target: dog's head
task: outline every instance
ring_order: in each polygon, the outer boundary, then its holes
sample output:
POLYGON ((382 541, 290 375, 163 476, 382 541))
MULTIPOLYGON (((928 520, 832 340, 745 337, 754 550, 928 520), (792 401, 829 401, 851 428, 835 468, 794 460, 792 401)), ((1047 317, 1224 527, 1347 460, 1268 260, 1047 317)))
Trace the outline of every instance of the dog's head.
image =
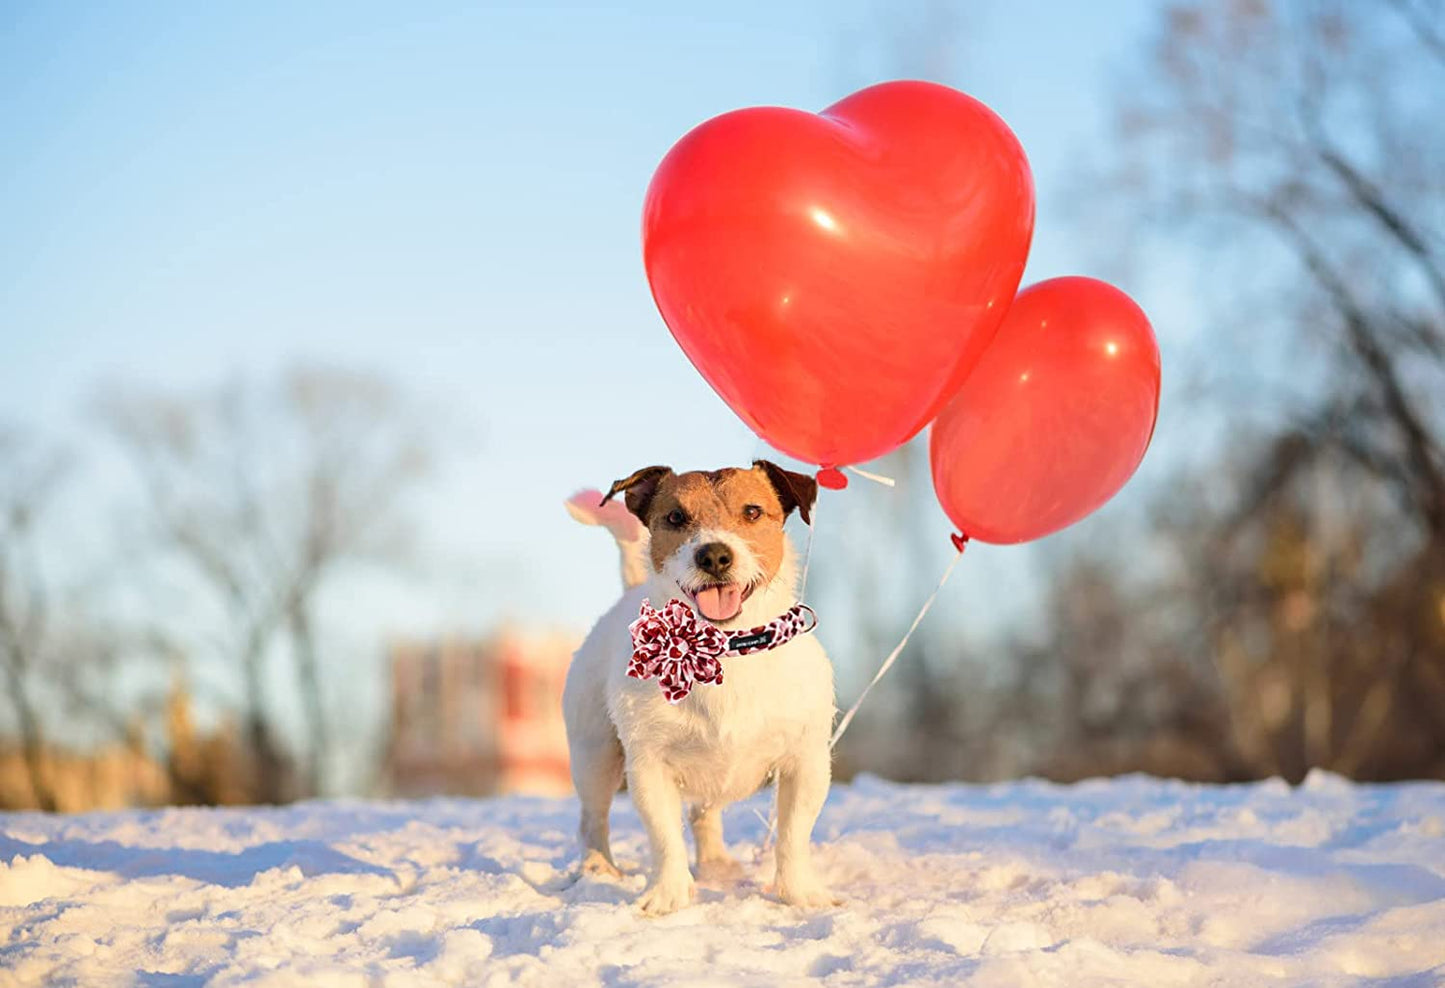
POLYGON ((772 583, 785 563, 787 545, 782 526, 795 508, 807 523, 818 490, 814 479, 759 459, 752 467, 678 473, 665 466, 646 467, 614 483, 603 501, 624 492, 627 507, 650 531, 650 552, 653 569, 672 580, 703 617, 719 625, 737 619, 752 593, 772 583))

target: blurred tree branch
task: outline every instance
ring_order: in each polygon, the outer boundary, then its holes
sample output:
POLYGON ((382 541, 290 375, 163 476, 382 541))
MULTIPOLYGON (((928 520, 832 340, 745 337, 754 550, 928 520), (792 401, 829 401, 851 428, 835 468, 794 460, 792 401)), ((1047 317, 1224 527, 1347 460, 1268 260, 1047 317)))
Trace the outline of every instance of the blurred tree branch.
POLYGON ((429 463, 429 449, 399 392, 379 377, 329 370, 299 368, 266 390, 235 385, 192 395, 115 391, 102 398, 101 409, 111 434, 140 479, 154 549, 189 570, 215 604, 221 621, 224 658, 239 671, 243 688, 245 734, 256 764, 259 799, 275 802, 298 794, 288 782, 287 757, 270 696, 266 668, 275 653, 292 662, 307 735, 305 792, 324 791, 334 741, 317 628, 317 606, 327 586, 350 565, 397 562, 405 556, 409 539, 403 503, 429 463))
POLYGON ((0 430, 0 662, 4 669, 6 691, 16 719, 22 751, 36 803, 41 809, 52 813, 58 807, 45 770, 45 734, 36 700, 34 680, 44 662, 49 619, 49 594, 37 558, 34 530, 44 510, 49 506, 63 478, 64 464, 59 454, 41 451, 14 430, 0 430))
POLYGON ((1445 130, 1439 126, 1438 94, 1445 89, 1445 9, 1436 0, 1226 0, 1173 3, 1162 11, 1135 74, 1117 100, 1118 152, 1084 197, 1131 240, 1155 235, 1208 276, 1216 319, 1207 342, 1215 384, 1196 414, 1226 431, 1212 458, 1159 490, 1150 515, 1116 523, 1053 571, 1042 622, 1009 637, 1006 662, 983 703, 970 702, 979 692, 926 671, 928 644, 906 666, 906 744, 921 778, 1039 772, 1062 779, 1134 769, 1217 781, 1279 775, 1297 780, 1313 765, 1378 779, 1445 774, 1445 130))
MULTIPOLYGON (((1235 434, 1204 477, 1185 477, 1163 494, 1152 536, 1179 568, 1162 586, 1093 591, 1093 605, 1051 619, 1046 653, 1084 676, 1070 694, 1118 678, 1117 656, 1137 649, 1151 656, 1145 678, 1190 683, 1218 736, 1205 776, 1300 775, 1312 764, 1377 778, 1445 772, 1445 715, 1421 697, 1440 698, 1445 687, 1445 421, 1445 140, 1434 99, 1420 97, 1440 86, 1441 7, 1407 0, 1380 5, 1301 0, 1173 4, 1164 15, 1140 77, 1119 100, 1120 159, 1103 185, 1114 205, 1178 245, 1193 244, 1198 260, 1245 259, 1264 285, 1244 324, 1286 326, 1290 345, 1284 354, 1309 400, 1250 442, 1235 434), (1089 627, 1123 607, 1120 641, 1089 644, 1089 627), (1300 358, 1314 341, 1330 342, 1334 367, 1315 376, 1300 358)), ((1060 574, 1055 594, 1084 593, 1083 573, 1111 567, 1108 555, 1060 574)), ((1184 737, 1173 713, 1151 731, 1155 738, 1184 737)), ((1250 362, 1258 339, 1247 332, 1229 343, 1250 362)), ((1227 277, 1218 298, 1231 301, 1227 277)))

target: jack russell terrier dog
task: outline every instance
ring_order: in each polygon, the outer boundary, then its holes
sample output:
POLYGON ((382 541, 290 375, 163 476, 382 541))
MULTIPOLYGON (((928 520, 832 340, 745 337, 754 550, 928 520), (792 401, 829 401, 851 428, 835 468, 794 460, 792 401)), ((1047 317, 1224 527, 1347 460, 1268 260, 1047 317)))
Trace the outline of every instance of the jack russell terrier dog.
POLYGON ((582 874, 618 876, 609 845, 609 808, 623 779, 650 838, 653 869, 638 903, 644 915, 665 915, 688 905, 696 893, 681 826, 684 802, 694 837, 698 878, 738 877, 742 868, 727 852, 720 823, 723 806, 755 793, 771 775, 777 782, 776 892, 788 904, 813 908, 838 904, 815 874, 810 855, 810 835, 830 787, 830 733, 835 713, 832 667, 796 599, 797 560, 783 524, 794 509, 808 523, 818 488, 813 478, 758 460, 751 467, 677 474, 663 465, 645 468, 613 484, 605 498, 586 491, 567 504, 575 518, 610 529, 622 551, 625 593, 592 630, 571 660, 563 700, 572 777, 581 801, 582 874), (626 510, 608 500, 623 492, 626 510))

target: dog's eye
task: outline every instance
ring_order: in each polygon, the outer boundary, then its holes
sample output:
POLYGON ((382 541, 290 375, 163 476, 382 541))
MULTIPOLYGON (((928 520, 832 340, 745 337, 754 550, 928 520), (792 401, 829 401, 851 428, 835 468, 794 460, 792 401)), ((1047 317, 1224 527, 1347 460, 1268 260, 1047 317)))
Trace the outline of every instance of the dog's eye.
POLYGON ((762 516, 763 512, 760 506, 751 504, 745 506, 743 510, 743 516, 749 521, 756 521, 762 516))
POLYGON ((683 526, 687 520, 686 515, 680 510, 674 509, 665 516, 665 521, 671 526, 675 528, 679 528, 683 526))

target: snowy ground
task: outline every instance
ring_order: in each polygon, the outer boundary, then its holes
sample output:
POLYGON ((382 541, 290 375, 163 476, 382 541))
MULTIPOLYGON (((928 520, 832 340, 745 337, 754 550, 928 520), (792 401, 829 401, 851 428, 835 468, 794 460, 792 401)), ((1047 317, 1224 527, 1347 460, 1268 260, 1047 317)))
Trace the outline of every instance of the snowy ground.
MULTIPOLYGON (((846 905, 811 915, 783 906, 762 893, 767 867, 753 862, 742 885, 701 887, 699 905, 660 920, 643 920, 630 905, 643 883, 644 838, 625 798, 614 812, 618 858, 635 869, 621 882, 569 882, 575 807, 571 800, 435 801, 415 804, 319 803, 262 811, 179 810, 76 817, 0 816, 0 985, 565 985, 1072 985, 1445 985, 1445 784, 1362 787, 1319 773, 1295 791, 1280 782, 1233 788, 1196 787, 1136 777, 1064 787, 1032 782, 983 787, 905 787, 868 779, 835 788, 818 828, 822 869, 846 905)), ((761 837, 761 797, 727 816, 734 851, 750 861, 761 837)))

